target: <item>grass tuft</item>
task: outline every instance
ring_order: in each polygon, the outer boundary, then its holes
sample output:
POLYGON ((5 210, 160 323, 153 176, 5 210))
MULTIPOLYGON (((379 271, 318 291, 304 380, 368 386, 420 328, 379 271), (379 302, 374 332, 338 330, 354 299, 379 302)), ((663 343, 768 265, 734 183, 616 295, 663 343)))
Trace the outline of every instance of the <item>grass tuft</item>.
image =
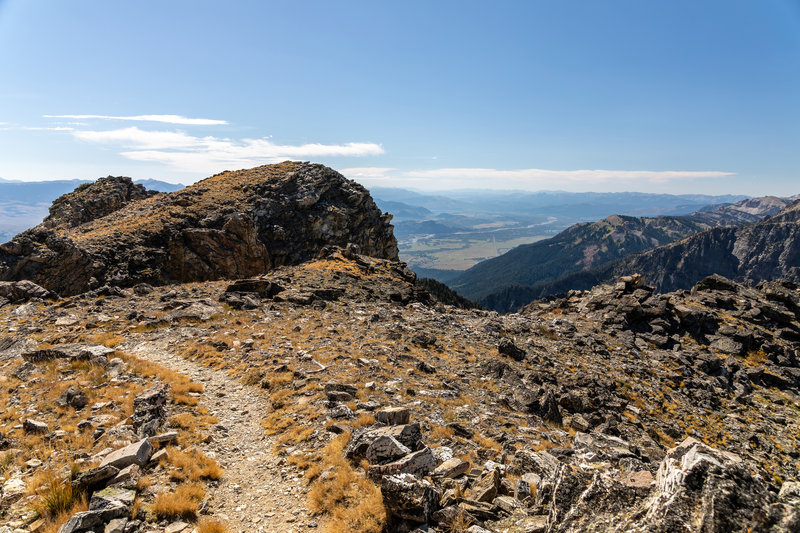
POLYGON ((193 519, 197 513, 199 503, 205 495, 205 491, 201 484, 195 483, 189 483, 178 486, 174 492, 164 493, 157 494, 152 510, 159 519, 193 519))

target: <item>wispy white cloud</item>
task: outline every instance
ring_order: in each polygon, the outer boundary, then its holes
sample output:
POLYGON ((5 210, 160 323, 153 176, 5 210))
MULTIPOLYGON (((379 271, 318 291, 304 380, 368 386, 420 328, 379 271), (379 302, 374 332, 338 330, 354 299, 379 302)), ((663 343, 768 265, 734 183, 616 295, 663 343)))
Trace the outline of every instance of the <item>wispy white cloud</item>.
POLYGON ((72 127, 63 126, 51 127, 44 127, 27 126, 21 127, 19 129, 31 131, 72 131, 75 129, 72 127))
POLYGON ((167 114, 151 115, 117 116, 84 114, 86 115, 70 114, 64 115, 43 115, 44 118, 71 119, 83 120, 92 119, 151 122, 166 123, 180 125, 227 125, 228 121, 222 120, 199 118, 189 118, 178 115, 167 114))
POLYGON ((210 136, 200 137, 177 131, 156 131, 144 130, 137 127, 130 127, 116 130, 77 130, 72 133, 76 138, 89 142, 118 145, 122 148, 121 155, 132 160, 161 163, 177 171, 190 172, 211 172, 225 169, 240 168, 290 159, 311 159, 327 157, 380 155, 384 153, 383 147, 374 143, 360 143, 330 144, 312 143, 295 145, 279 144, 265 138, 236 140, 210 136))

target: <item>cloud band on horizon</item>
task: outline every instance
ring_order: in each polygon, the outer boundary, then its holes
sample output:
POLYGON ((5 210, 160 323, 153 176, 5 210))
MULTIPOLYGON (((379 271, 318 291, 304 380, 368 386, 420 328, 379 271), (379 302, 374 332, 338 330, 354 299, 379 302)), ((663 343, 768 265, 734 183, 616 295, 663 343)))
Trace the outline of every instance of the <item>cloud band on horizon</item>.
POLYGON ((389 180, 400 180, 410 183, 436 183, 440 186, 468 186, 476 182, 502 182, 503 188, 551 187, 555 185, 588 185, 607 184, 612 182, 628 184, 638 182, 644 182, 654 184, 663 184, 678 180, 717 179, 735 175, 735 172, 719 171, 699 171, 669 170, 665 171, 590 169, 564 170, 538 169, 534 168, 505 170, 490 168, 445 168, 396 172, 396 169, 375 167, 341 169, 343 174, 354 179, 379 182, 389 180))

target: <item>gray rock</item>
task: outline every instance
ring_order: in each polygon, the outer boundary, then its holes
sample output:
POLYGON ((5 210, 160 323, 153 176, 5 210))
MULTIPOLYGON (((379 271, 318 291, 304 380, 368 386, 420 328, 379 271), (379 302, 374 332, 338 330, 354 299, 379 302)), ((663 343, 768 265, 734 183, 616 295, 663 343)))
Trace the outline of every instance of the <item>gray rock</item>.
POLYGON ((166 420, 166 413, 165 406, 167 399, 168 386, 157 386, 146 390, 137 395, 134 401, 134 412, 131 416, 131 421, 134 428, 140 438, 153 437, 160 431, 166 420))
POLYGON ((393 437, 402 444, 411 450, 418 450, 422 440, 419 422, 400 426, 378 427, 363 427, 356 430, 344 450, 345 456, 352 461, 358 461, 365 458, 367 447, 379 437, 385 435, 393 437))
POLYGON ((49 431, 49 427, 46 423, 30 419, 26 419, 23 423, 23 428, 25 432, 30 433, 46 433, 49 431))
POLYGON ((501 475, 499 469, 494 469, 482 475, 468 493, 469 498, 478 502, 492 502, 497 495, 501 480, 501 475))
MULTIPOLYGON (((137 485, 138 481, 141 476, 141 471, 139 466, 135 464, 132 464, 119 471, 115 476, 108 481, 108 486, 118 487, 130 489, 135 489, 137 485)), ((155 457, 155 453, 151 458, 152 461, 155 457)))
POLYGON ((434 470, 434 476, 447 479, 448 478, 454 478, 467 473, 470 467, 469 462, 454 457, 445 461, 434 470))
POLYGON ((411 453, 411 450, 402 444, 393 437, 388 435, 382 435, 373 441, 366 450, 366 457, 370 464, 382 464, 396 460, 411 453))
POLYGON ((420 477, 428 475, 436 468, 436 460, 430 448, 425 447, 424 449, 410 454, 396 461, 383 465, 371 465, 368 469, 368 473, 371 478, 376 479, 382 476, 400 474, 409 474, 420 477))
POLYGON ((106 456, 99 467, 110 465, 120 469, 124 468, 132 464, 143 466, 147 464, 153 452, 153 448, 148 439, 143 439, 139 441, 123 448, 115 451, 106 456))
POLYGON ((122 505, 118 505, 103 509, 80 512, 74 515, 65 523, 59 528, 58 533, 80 533, 97 528, 104 528, 106 523, 114 519, 124 517, 130 510, 122 505))
POLYGON ((33 298, 50 298, 55 297, 51 292, 36 284, 26 279, 21 281, 11 282, 5 281, 0 283, 0 297, 9 303, 14 303, 25 302, 33 298))
POLYGON ((72 483, 75 488, 82 492, 88 492, 93 488, 111 479, 119 473, 120 469, 112 465, 104 465, 106 466, 97 467, 78 473, 72 483))
POLYGON ((88 398, 85 393, 75 386, 71 386, 64 391, 56 401, 57 405, 64 407, 66 406, 70 406, 77 410, 84 408, 88 403, 88 398))
POLYGON ((515 360, 520 361, 524 360, 526 355, 526 351, 518 347, 508 338, 502 338, 498 345, 498 351, 501 355, 505 355, 515 360))
POLYGON ((714 449, 692 438, 688 438, 670 450, 662 462, 657 473, 654 493, 646 505, 646 514, 639 526, 655 532, 693 530, 696 524, 702 524, 705 531, 733 531, 746 530, 769 504, 773 498, 762 483, 754 479, 740 457, 732 453, 714 449))
POLYGON ((409 474, 403 473, 396 475, 389 475, 382 478, 380 485, 385 507, 389 514, 402 519, 420 523, 428 522, 436 508, 438 497, 437 491, 432 483, 409 474))
POLYGON ((410 409, 403 407, 390 407, 375 412, 375 417, 377 421, 383 424, 391 426, 408 424, 410 420, 410 409))
POLYGON ((89 510, 103 510, 116 507, 121 505, 130 510, 136 496, 136 491, 119 487, 108 487, 104 489, 93 493, 89 503, 89 510))

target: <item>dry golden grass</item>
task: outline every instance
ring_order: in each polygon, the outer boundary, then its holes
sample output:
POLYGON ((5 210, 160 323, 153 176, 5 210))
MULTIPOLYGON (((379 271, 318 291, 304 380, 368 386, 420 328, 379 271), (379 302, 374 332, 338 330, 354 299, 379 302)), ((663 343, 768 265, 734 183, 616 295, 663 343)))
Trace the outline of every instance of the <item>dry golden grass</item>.
POLYGON ((370 413, 361 413, 357 418, 352 424, 354 428, 357 428, 365 426, 369 426, 375 424, 376 420, 374 415, 370 413))
POLYGON ((114 348, 125 341, 125 338, 113 332, 97 332, 89 336, 88 339, 90 343, 103 345, 110 348, 114 348))
POLYGON ((201 484, 197 483, 188 483, 178 486, 174 492, 165 493, 161 493, 157 495, 151 509, 154 514, 160 519, 173 519, 178 518, 187 519, 191 519, 195 517, 197 513, 199 503, 205 495, 205 490, 201 484))
POLYGON ((183 412, 172 416, 169 419, 169 423, 173 426, 183 429, 190 429, 196 427, 197 423, 197 418, 191 413, 187 412, 183 412))
POLYGON ((81 496, 74 504, 72 507, 47 520, 44 526, 40 531, 40 533, 57 533, 62 525, 70 519, 76 513, 88 510, 88 503, 85 496, 81 496))
POLYGON ((454 430, 449 427, 440 425, 435 425, 429 435, 429 438, 434 442, 440 442, 441 440, 453 438, 454 434, 454 430))
POLYGON ((312 511, 329 517, 325 530, 331 533, 348 531, 354 533, 378 533, 382 531, 386 518, 380 490, 360 472, 356 471, 343 455, 343 449, 351 435, 346 433, 335 438, 320 454, 320 463, 307 471, 307 478, 314 479, 309 494, 309 506, 312 511))
POLYGON ((29 482, 28 491, 36 497, 32 506, 39 516, 50 520, 70 510, 80 501, 81 497, 73 488, 69 479, 65 479, 57 473, 50 469, 38 471, 29 482))
POLYGON ((198 521, 197 526, 197 533, 231 533, 229 528, 222 522, 216 519, 204 517, 198 521))
POLYGON ((156 377, 161 381, 170 385, 172 398, 175 403, 190 406, 195 406, 199 403, 197 398, 191 393, 202 393, 204 389, 202 384, 193 382, 186 376, 170 369, 168 369, 157 364, 146 361, 127 354, 120 354, 124 361, 130 365, 132 371, 144 377, 156 377))
POLYGON ((286 444, 295 445, 309 440, 315 432, 315 429, 313 425, 307 426, 296 424, 291 430, 287 431, 280 435, 276 442, 276 446, 286 444))
POLYGON ((198 481, 202 479, 209 480, 217 480, 222 477, 223 471, 216 461, 197 450, 191 450, 183 451, 176 447, 167 447, 167 457, 165 462, 172 467, 169 472, 172 479, 179 481, 198 481))
POLYGON ((493 439, 484 436, 479 434, 480 433, 475 433, 471 440, 481 446, 481 447, 493 450, 497 452, 501 451, 502 445, 493 439))

